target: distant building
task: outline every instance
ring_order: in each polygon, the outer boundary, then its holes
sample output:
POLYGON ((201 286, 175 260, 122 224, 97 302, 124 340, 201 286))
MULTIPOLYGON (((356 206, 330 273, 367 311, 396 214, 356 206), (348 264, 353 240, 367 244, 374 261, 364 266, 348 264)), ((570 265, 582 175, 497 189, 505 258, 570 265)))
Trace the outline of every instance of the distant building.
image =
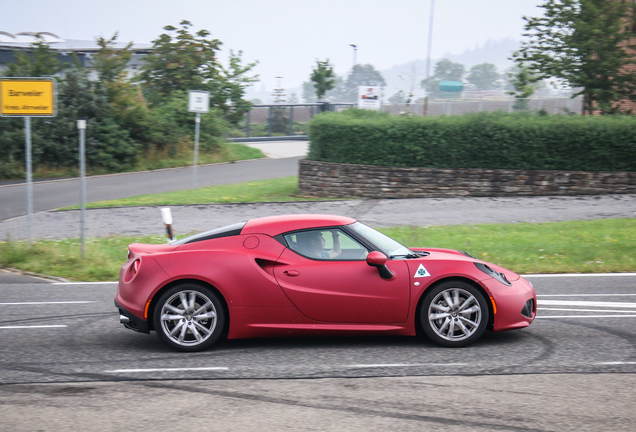
MULTIPOLYGON (((57 58, 62 62, 69 63, 73 62, 73 54, 75 54, 84 68, 91 68, 92 62, 93 54, 97 52, 100 48, 95 40, 89 41, 85 40, 63 39, 55 34, 48 32, 24 32, 13 34, 4 31, 0 31, 0 74, 7 68, 9 64, 15 61, 15 52, 21 51, 26 52, 30 51, 34 43, 41 41, 47 44, 53 52, 57 52, 57 58)), ((128 64, 127 71, 129 75, 134 75, 141 66, 143 62, 143 57, 152 51, 152 45, 148 44, 133 44, 131 48, 134 52, 128 64)), ((122 49, 126 47, 127 43, 120 42, 116 42, 112 45, 114 49, 122 49)))

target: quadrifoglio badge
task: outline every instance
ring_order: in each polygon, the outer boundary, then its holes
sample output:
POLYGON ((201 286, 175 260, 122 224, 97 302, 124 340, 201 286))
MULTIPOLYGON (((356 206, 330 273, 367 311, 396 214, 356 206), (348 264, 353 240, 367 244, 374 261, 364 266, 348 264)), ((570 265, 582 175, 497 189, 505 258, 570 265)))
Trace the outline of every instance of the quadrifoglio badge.
POLYGON ((414 278, 426 277, 430 277, 431 275, 423 265, 424 264, 420 264, 414 276, 414 278))

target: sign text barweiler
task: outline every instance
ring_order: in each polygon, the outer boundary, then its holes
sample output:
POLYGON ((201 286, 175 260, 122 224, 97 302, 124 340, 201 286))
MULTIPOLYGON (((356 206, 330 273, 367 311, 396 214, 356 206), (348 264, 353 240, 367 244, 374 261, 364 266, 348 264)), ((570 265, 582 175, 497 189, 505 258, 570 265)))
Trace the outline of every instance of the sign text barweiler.
POLYGON ((47 117, 55 116, 56 112, 56 106, 55 83, 52 78, 2 78, 0 81, 0 115, 5 116, 28 117, 32 116, 47 117))

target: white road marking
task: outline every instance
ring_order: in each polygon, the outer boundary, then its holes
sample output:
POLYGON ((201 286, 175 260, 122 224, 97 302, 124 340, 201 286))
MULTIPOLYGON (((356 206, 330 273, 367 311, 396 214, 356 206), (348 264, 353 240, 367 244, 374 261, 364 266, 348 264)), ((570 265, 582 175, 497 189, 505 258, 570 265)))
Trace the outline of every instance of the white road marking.
POLYGON ((227 367, 201 367, 199 368, 160 368, 138 369, 120 369, 105 371, 105 373, 142 373, 165 372, 173 372, 196 371, 225 371, 230 369, 227 367))
POLYGON ((591 314, 583 315, 537 315, 537 319, 577 318, 629 318, 636 317, 636 303, 630 302, 583 301, 581 300, 553 300, 537 299, 537 312, 550 311, 573 312, 588 312, 591 314), (552 308, 547 306, 561 306, 564 308, 552 308), (589 308, 601 308, 599 309, 587 309, 589 308))
POLYGON ((636 294, 627 294, 624 293, 620 294, 545 294, 537 295, 537 298, 550 297, 613 297, 632 296, 636 296, 636 294))
POLYGON ((431 366, 449 367, 458 366, 467 366, 467 363, 427 363, 425 364, 361 364, 347 365, 344 367, 351 368, 380 368, 403 367, 408 367, 431 366))
POLYGON ((544 300, 540 299, 538 302, 538 307, 545 306, 570 306, 593 307, 616 308, 636 308, 636 303, 618 302, 606 302, 584 301, 555 300, 544 300))
POLYGON ((91 285, 110 284, 118 284, 118 282, 116 281, 104 281, 102 282, 56 282, 51 284, 54 285, 91 285))
POLYGON ((573 315, 551 316, 536 316, 536 319, 549 319, 572 318, 636 318, 636 314, 631 315, 573 315))
POLYGON ((571 277, 636 277, 636 273, 583 273, 579 274, 533 274, 521 275, 525 278, 548 278, 571 277))
POLYGON ((0 329, 34 329, 53 328, 64 328, 69 327, 66 325, 35 325, 31 326, 0 326, 0 329))
POLYGON ((614 362, 606 362, 594 363, 597 365, 636 365, 636 362, 624 362, 616 361, 614 362))
POLYGON ((80 304, 95 303, 95 301, 57 301, 53 302, 12 302, 0 303, 0 306, 5 305, 42 305, 65 304, 80 304))
POLYGON ((635 311, 631 310, 609 310, 587 309, 580 309, 558 308, 540 308, 541 311, 547 311, 545 310, 554 311, 566 311, 587 312, 610 313, 625 313, 629 314, 632 313, 636 313, 635 311))

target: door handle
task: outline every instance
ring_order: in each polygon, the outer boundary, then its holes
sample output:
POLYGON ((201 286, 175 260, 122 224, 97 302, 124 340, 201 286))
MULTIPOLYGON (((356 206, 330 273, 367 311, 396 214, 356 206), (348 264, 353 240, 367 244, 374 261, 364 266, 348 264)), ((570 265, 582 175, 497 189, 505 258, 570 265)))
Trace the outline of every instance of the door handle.
POLYGON ((285 270, 284 273, 285 274, 288 276, 293 277, 299 276, 299 271, 293 270, 285 270))

